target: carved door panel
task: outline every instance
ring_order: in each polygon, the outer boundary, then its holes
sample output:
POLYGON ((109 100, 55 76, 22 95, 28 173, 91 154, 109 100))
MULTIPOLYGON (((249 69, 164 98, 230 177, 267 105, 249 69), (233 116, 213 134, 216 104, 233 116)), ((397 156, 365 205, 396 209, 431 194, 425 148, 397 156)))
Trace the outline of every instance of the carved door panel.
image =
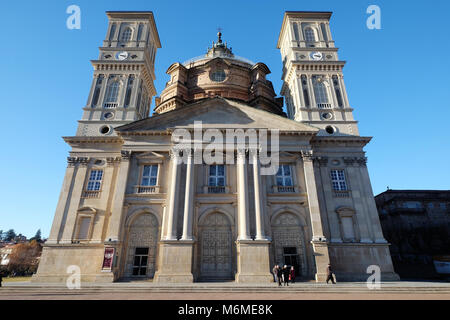
POLYGON ((207 219, 202 227, 201 236, 201 263, 200 268, 201 274, 201 278, 208 279, 219 279, 232 278, 232 239, 231 228, 226 217, 221 214, 214 214, 207 218, 207 219))

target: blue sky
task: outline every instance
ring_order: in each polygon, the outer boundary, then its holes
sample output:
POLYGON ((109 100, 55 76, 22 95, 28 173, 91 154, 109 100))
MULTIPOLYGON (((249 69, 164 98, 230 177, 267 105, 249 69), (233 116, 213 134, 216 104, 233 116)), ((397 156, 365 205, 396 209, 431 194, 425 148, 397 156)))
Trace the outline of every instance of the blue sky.
POLYGON ((44 236, 48 236, 62 183, 69 148, 60 137, 74 135, 91 85, 92 74, 91 59, 96 59, 107 29, 106 11, 121 10, 150 10, 154 13, 162 45, 156 57, 156 87, 159 94, 168 78, 164 71, 175 61, 181 62, 202 54, 216 37, 218 27, 223 28, 223 37, 233 48, 234 53, 253 61, 266 63, 273 73, 269 76, 278 94, 281 87, 281 58, 276 46, 284 11, 334 11, 331 23, 332 33, 340 52, 340 58, 348 62, 344 72, 348 94, 361 135, 375 137, 366 148, 369 170, 375 194, 383 192, 388 185, 391 189, 449 189, 450 132, 448 123, 450 118, 450 44, 448 33, 448 17, 450 2, 442 0, 414 1, 342 1, 240 0, 218 1, 112 1, 51 0, 45 1, 8 1, 1 4, 3 14, 0 25, 2 31, 0 93, 2 121, 2 151, 0 159, 0 230, 14 229, 30 237, 40 228, 44 236), (366 26, 366 8, 373 3, 381 8, 382 30, 369 30, 366 26), (81 8, 81 30, 66 29, 66 8, 73 3, 81 8))

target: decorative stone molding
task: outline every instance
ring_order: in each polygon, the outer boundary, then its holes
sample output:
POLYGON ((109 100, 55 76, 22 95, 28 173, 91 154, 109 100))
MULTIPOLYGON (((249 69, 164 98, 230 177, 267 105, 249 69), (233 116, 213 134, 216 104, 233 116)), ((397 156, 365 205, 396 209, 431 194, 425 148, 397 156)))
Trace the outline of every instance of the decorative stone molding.
POLYGON ((363 157, 359 158, 356 160, 359 166, 361 167, 365 167, 367 164, 367 157, 363 157))
POLYGON ((120 163, 122 159, 121 157, 108 157, 107 159, 106 157, 107 165, 109 166, 113 166, 120 163))
POLYGON ((324 167, 326 167, 328 164, 328 159, 329 161, 328 157, 316 157, 314 158, 319 164, 319 166, 324 167))
POLYGON ((122 150, 121 152, 121 156, 122 160, 124 160, 129 161, 131 157, 131 151, 126 151, 122 150))
POLYGON ((355 163, 357 159, 358 158, 352 157, 343 157, 343 160, 346 166, 353 166, 355 163))
POLYGON ((81 166, 88 166, 88 165, 90 161, 91 160, 87 157, 81 157, 76 160, 80 163, 81 166))
POLYGON ((86 166, 89 164, 90 158, 86 157, 68 157, 67 159, 69 168, 70 167, 73 167, 80 164, 84 166, 86 166))
POLYGON ((77 158, 75 157, 67 157, 68 166, 71 167, 75 167, 77 163, 77 158))

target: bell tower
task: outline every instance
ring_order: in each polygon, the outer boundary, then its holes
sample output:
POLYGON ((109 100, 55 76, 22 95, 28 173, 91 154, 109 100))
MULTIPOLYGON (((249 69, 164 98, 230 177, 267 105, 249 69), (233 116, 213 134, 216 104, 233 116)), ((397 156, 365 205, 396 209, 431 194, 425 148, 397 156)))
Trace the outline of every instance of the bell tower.
POLYGON ((149 11, 142 12, 124 11, 106 12, 109 20, 108 30, 97 60, 91 60, 94 70, 93 80, 87 103, 83 110, 83 115, 78 125, 77 136, 90 136, 115 135, 113 128, 147 117, 149 114, 152 97, 156 95, 154 65, 157 48, 161 48, 160 41, 153 14, 149 11))
POLYGON ((319 135, 326 136, 359 135, 357 124, 353 117, 352 109, 349 103, 343 77, 343 68, 346 62, 339 59, 338 52, 331 34, 329 22, 332 15, 332 12, 313 12, 289 11, 285 13, 277 46, 281 53, 283 63, 282 86, 281 93, 285 98, 289 118, 314 126, 320 129, 319 135))

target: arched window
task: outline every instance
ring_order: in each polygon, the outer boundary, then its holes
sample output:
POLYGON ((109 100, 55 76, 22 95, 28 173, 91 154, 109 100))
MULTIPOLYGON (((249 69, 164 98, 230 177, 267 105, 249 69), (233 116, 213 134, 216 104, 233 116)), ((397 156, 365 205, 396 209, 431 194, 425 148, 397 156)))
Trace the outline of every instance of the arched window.
POLYGON ((131 75, 128 80, 126 95, 125 100, 124 106, 127 107, 130 105, 131 95, 134 81, 134 77, 135 76, 131 75))
POLYGON ((116 28, 116 24, 112 24, 109 37, 109 41, 112 41, 115 34, 116 28))
POLYGON ((113 103, 117 102, 118 95, 120 86, 120 84, 117 78, 113 77, 115 78, 110 78, 106 91, 105 96, 105 103, 113 103))
POLYGON ((305 36, 305 40, 308 42, 315 42, 316 40, 315 33, 313 29, 309 27, 304 30, 305 36))
POLYGON ((132 34, 132 29, 129 27, 127 27, 122 33, 121 38, 121 42, 129 42, 131 40, 132 34))
POLYGON ((143 25, 141 24, 139 24, 137 39, 139 41, 141 40, 143 29, 143 25))
POLYGON ((317 105, 318 104, 327 104, 329 103, 327 89, 324 83, 322 78, 318 76, 313 76, 313 81, 314 93, 317 105))
POLYGON ((92 105, 93 107, 97 105, 98 103, 100 92, 102 84, 104 77, 105 76, 101 75, 97 78, 97 80, 96 84, 92 101, 92 105))
POLYGON ((297 23, 293 23, 293 28, 295 40, 299 40, 299 32, 297 23))

